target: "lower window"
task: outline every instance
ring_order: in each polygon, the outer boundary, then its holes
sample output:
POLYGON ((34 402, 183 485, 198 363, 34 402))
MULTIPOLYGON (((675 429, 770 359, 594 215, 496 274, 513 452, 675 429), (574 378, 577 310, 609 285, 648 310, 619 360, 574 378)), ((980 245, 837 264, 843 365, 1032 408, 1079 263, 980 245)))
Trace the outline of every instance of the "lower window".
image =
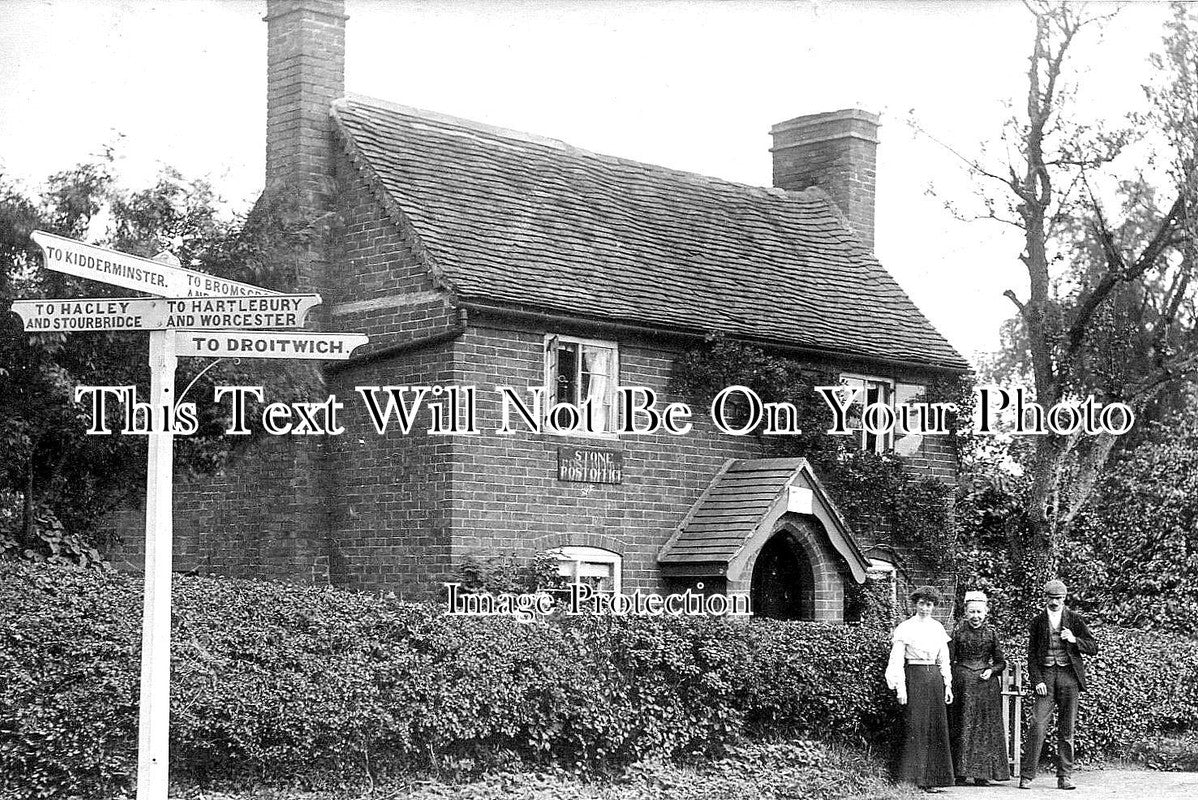
POLYGON ((559 573, 572 585, 587 585, 596 593, 619 594, 621 584, 621 556, 614 552, 594 547, 574 546, 566 546, 550 551, 559 561, 559 573))

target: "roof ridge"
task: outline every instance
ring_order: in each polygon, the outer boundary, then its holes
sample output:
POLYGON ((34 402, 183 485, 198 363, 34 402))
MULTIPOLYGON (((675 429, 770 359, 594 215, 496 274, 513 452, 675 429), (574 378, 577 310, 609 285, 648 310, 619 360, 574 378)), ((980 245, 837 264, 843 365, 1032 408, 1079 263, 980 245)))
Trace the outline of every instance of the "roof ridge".
POLYGON ((341 109, 354 102, 384 110, 486 133, 495 136, 543 146, 567 153, 574 153, 608 162, 627 166, 657 170, 690 180, 695 183, 705 185, 721 185, 785 199, 790 198, 816 202, 832 203, 827 194, 814 187, 796 191, 735 181, 669 166, 599 152, 577 146, 563 140, 491 124, 356 93, 348 93, 343 97, 333 101, 333 108, 341 109))
POLYGON ((576 149, 564 141, 531 133, 489 124, 466 118, 421 108, 367 95, 356 93, 348 93, 343 97, 333 101, 333 107, 343 108, 350 103, 355 102, 411 116, 416 116, 440 122, 468 127, 488 132, 500 136, 565 149, 576 149))

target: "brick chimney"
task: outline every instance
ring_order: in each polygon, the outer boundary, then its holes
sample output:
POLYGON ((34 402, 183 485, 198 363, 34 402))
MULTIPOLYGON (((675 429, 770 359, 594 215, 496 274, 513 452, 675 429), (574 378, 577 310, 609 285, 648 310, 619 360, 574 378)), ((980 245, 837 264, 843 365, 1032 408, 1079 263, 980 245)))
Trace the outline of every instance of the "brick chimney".
POLYGON ((772 126, 773 182, 776 187, 796 192, 816 185, 828 193, 843 213, 854 231, 872 252, 874 245, 876 155, 879 115, 857 109, 844 110, 801 116, 772 126))
POLYGON ((329 108, 332 101, 344 95, 345 21, 344 0, 267 0, 268 50, 266 185, 268 191, 293 182, 318 209, 323 209, 330 193, 333 170, 329 108))

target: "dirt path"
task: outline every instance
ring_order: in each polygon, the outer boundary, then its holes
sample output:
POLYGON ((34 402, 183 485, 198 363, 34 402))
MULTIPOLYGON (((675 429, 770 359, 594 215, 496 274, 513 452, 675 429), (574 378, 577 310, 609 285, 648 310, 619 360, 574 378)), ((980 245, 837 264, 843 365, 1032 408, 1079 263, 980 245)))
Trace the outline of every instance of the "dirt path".
POLYGON ((1057 790, 1055 777, 1051 774, 1038 776, 1031 790, 1018 790, 1018 779, 987 787, 961 786, 946 788, 944 793, 930 796, 967 800, 1042 800, 1049 797, 1058 800, 1090 800, 1094 798, 1129 800, 1192 800, 1198 797, 1198 772, 1160 772, 1145 770, 1096 770, 1076 772, 1073 779, 1078 788, 1070 793, 1057 790))

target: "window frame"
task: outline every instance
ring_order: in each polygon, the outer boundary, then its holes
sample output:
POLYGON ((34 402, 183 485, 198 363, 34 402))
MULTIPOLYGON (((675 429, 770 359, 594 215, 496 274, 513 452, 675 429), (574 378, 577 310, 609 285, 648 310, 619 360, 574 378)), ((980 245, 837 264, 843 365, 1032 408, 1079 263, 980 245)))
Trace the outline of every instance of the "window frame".
MULTIPOLYGON (((886 390, 886 403, 893 412, 895 408, 897 383, 895 379, 862 373, 840 373, 839 379, 844 386, 865 389, 865 396, 859 401, 862 410, 859 419, 859 428, 849 428, 857 431, 857 448, 862 451, 872 452, 876 454, 882 454, 894 450, 895 434, 894 428, 880 436, 867 432, 863 423, 864 408, 869 404, 868 396, 871 383, 880 386, 884 386, 886 390), (868 446, 868 439, 876 436, 877 440, 872 448, 868 446), (854 385, 849 381, 858 381, 860 385, 854 385)), ((850 409, 857 404, 856 399, 850 409)))
POLYGON ((605 594, 620 595, 622 586, 622 556, 613 551, 591 546, 570 545, 550 549, 548 553, 557 558, 559 566, 559 575, 570 580, 567 586, 578 586, 582 585, 578 567, 584 564, 607 565, 611 567, 612 590, 595 590, 597 594, 605 594), (575 565, 572 574, 561 571, 568 564, 575 565))
POLYGON ((605 340, 559 334, 547 333, 543 339, 543 380, 544 396, 542 412, 542 431, 555 436, 574 436, 598 439, 618 439, 619 421, 619 406, 617 392, 619 385, 620 363, 619 343, 611 340, 605 340), (583 349, 587 347, 601 348, 611 351, 611 361, 607 368, 608 386, 606 390, 607 429, 600 431, 579 430, 561 431, 549 426, 549 413, 552 407, 558 403, 557 390, 559 352, 561 344, 574 344, 578 346, 577 372, 575 382, 579 397, 571 402, 580 407, 582 400, 582 374, 585 367, 583 349))

